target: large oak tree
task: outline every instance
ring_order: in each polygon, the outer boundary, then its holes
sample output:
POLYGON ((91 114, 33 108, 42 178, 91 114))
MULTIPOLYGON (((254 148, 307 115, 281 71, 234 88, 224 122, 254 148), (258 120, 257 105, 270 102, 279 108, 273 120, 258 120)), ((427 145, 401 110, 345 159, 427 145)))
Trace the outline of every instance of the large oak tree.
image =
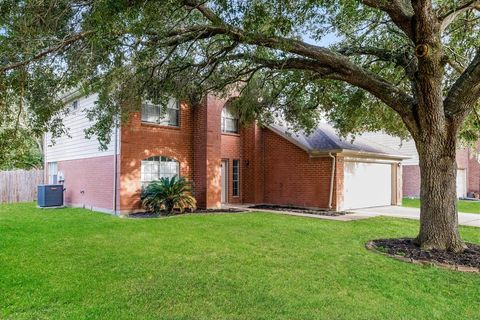
POLYGON ((456 168, 455 153, 460 137, 470 141, 478 139, 480 84, 480 0, 341 0, 176 0, 151 1, 143 0, 56 0, 34 1, 2 0, 0 12, 0 129, 11 117, 11 107, 28 106, 30 126, 40 132, 48 128, 58 134, 63 133, 61 93, 78 87, 85 93, 99 92, 99 103, 88 115, 98 120, 87 134, 95 134, 103 141, 107 140, 114 113, 128 114, 131 110, 122 102, 141 96, 161 103, 172 95, 195 104, 207 92, 223 93, 237 91, 240 98, 234 101, 244 120, 270 121, 276 117, 284 117, 296 128, 312 128, 320 117, 325 117, 344 134, 374 129, 414 139, 420 159, 422 200, 420 230, 417 240, 423 247, 459 251, 464 247, 458 231, 456 199, 456 168))

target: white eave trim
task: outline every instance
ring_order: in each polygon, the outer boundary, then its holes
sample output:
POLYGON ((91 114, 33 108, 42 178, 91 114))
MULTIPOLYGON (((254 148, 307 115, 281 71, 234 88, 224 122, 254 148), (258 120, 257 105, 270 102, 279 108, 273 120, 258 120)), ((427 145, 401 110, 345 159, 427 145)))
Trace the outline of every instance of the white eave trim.
POLYGON ((388 159, 399 160, 399 161, 407 159, 410 159, 411 157, 403 155, 395 154, 389 154, 370 152, 361 151, 349 150, 343 150, 339 155, 349 157, 373 158, 388 159))
POLYGON ((85 96, 81 91, 80 88, 78 88, 68 92, 62 93, 59 94, 59 99, 63 101, 65 103, 67 103, 71 101, 82 97, 85 96))

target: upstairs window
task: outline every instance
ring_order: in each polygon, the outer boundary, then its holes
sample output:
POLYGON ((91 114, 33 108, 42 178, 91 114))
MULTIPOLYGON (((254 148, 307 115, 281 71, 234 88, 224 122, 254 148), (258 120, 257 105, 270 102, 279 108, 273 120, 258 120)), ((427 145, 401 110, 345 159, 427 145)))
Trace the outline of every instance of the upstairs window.
POLYGON ((159 180, 164 177, 172 178, 174 176, 179 176, 179 162, 173 159, 167 157, 161 156, 155 156, 142 160, 141 165, 141 182, 143 187, 147 186, 150 182, 159 180))
POLYGON ((227 103, 224 107, 222 111, 221 122, 221 131, 224 133, 238 133, 239 129, 239 118, 237 113, 229 103, 227 103))
POLYGON ((159 105, 156 105, 149 102, 142 103, 141 118, 142 122, 170 126, 179 126, 179 103, 175 99, 171 99, 166 107, 166 108, 159 105))

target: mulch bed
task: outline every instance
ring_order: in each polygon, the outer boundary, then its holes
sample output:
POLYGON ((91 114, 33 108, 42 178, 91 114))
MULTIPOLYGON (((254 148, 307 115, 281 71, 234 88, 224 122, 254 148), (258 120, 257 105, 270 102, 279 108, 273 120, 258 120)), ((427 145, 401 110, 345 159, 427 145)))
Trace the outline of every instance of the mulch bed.
POLYGON ((462 253, 458 253, 436 250, 425 251, 415 244, 411 238, 404 238, 402 239, 384 239, 369 241, 366 245, 367 249, 368 249, 391 256, 399 260, 415 263, 435 265, 440 267, 459 271, 470 272, 480 272, 480 245, 467 243, 467 248, 462 253))
MULTIPOLYGON (((178 212, 174 212, 171 216, 190 214, 199 214, 220 213, 242 213, 247 211, 230 208, 226 209, 198 209, 192 212, 188 211, 186 211, 182 213, 178 212)), ((168 216, 164 214, 160 214, 149 212, 139 212, 135 213, 132 213, 127 216, 130 218, 153 218, 166 217, 168 216)))
POLYGON ((253 205, 255 206, 251 206, 248 208, 259 209, 278 211, 290 212, 301 213, 318 215, 329 216, 338 216, 345 215, 350 213, 352 212, 338 211, 329 210, 313 209, 309 209, 298 207, 290 206, 268 205, 253 205))

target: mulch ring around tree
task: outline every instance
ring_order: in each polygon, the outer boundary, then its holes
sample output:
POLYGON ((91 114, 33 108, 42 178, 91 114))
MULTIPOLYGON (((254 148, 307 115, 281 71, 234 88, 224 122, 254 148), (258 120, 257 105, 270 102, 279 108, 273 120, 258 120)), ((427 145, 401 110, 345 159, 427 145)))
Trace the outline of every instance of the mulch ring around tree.
POLYGON ((127 215, 128 218, 159 218, 190 214, 200 214, 223 213, 244 213, 249 211, 230 208, 226 208, 228 209, 199 209, 192 211, 186 211, 182 213, 176 211, 172 214, 170 215, 166 215, 166 213, 158 214, 159 213, 147 212, 138 212, 127 215))
POLYGON ((466 243, 467 247, 462 253, 456 253, 438 250, 423 250, 413 242, 411 238, 399 239, 382 239, 369 241, 366 245, 366 248, 375 252, 387 255, 402 261, 426 265, 434 265, 443 268, 465 272, 480 272, 480 245, 468 243, 466 243))
POLYGON ((255 205, 248 208, 276 211, 290 212, 310 214, 326 216, 339 216, 346 215, 352 212, 341 211, 337 211, 321 209, 311 209, 292 206, 270 205, 255 205))

